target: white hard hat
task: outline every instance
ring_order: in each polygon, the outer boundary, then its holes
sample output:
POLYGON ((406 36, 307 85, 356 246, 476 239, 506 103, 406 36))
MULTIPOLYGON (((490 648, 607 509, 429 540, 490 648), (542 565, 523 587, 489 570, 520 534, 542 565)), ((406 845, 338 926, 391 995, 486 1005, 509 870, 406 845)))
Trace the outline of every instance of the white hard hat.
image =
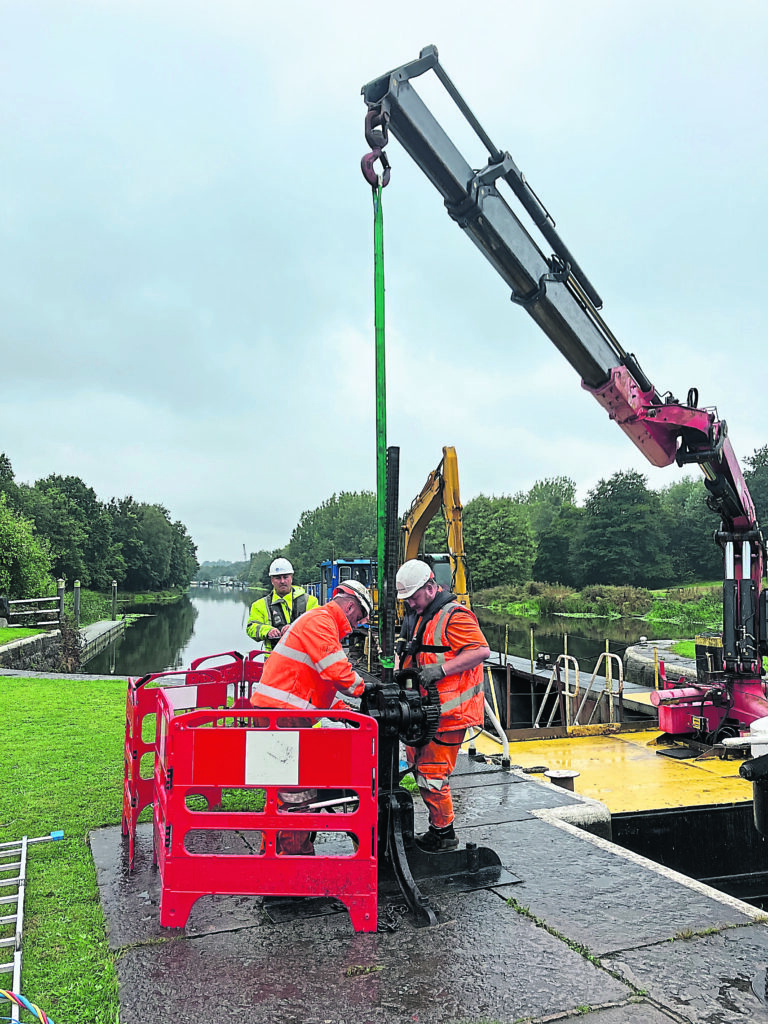
POLYGON ((279 557, 281 558, 274 559, 269 568, 269 576, 271 577, 281 575, 293 574, 294 570, 292 564, 285 558, 279 557))
POLYGON ((363 584, 356 580, 347 580, 337 586, 336 593, 346 593, 355 598, 361 606, 367 617, 371 616, 373 609, 373 603, 370 592, 363 584))
POLYGON ((410 597, 435 576, 427 563, 417 559, 412 559, 405 562, 397 572, 396 581, 397 594, 399 601, 410 597))

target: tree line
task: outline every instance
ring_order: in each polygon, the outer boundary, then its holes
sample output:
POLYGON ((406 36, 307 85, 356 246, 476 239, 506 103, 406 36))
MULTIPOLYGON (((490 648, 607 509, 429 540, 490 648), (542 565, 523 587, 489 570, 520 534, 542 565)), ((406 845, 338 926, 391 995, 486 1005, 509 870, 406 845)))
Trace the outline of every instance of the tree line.
MULTIPOLYGON (((722 554, 712 538, 721 521, 708 506, 704 480, 684 477, 657 491, 649 488, 645 475, 629 470, 599 481, 581 505, 576 502, 576 483, 565 475, 536 482, 528 491, 509 496, 476 496, 463 507, 464 540, 471 588, 476 590, 533 580, 581 589, 594 584, 620 584, 652 589, 718 578, 722 573, 722 554)), ((336 493, 315 509, 303 512, 284 548, 254 553, 241 576, 254 584, 267 584, 266 568, 273 557, 284 554, 294 565, 296 582, 305 584, 319 579, 318 565, 324 559, 358 556, 376 558, 376 497, 372 491, 336 493)), ((768 444, 744 460, 744 476, 755 503, 759 522, 768 526, 768 444)), ((424 551, 437 553, 446 550, 445 532, 438 513, 425 535, 424 551)))
POLYGON ((196 548, 183 523, 172 520, 169 510, 162 505, 139 502, 129 496, 104 503, 80 477, 52 474, 31 484, 17 483, 9 457, 0 453, 0 592, 12 598, 40 596, 51 594, 55 579, 79 580, 82 587, 106 591, 115 579, 121 587, 131 591, 156 591, 189 584, 198 567, 196 548))

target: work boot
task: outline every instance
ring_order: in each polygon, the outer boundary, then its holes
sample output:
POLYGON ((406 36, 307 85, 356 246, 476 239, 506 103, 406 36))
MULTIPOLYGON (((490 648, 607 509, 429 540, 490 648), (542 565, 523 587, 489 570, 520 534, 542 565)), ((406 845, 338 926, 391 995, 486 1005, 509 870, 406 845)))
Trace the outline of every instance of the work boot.
POLYGON ((455 833, 453 823, 443 828, 436 828, 430 824, 428 831, 416 836, 416 844, 422 851, 432 853, 440 853, 449 852, 457 849, 460 845, 455 833))

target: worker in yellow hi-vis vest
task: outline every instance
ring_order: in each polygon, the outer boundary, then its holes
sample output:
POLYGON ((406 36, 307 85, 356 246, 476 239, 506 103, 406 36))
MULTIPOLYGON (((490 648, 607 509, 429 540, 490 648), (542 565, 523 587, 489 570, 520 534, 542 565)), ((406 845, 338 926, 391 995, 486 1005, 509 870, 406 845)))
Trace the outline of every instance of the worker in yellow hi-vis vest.
POLYGON ((272 593, 256 601, 252 604, 246 629, 247 635, 254 640, 263 642, 266 650, 271 651, 291 622, 295 620, 306 611, 318 606, 317 598, 306 593, 303 588, 293 585, 293 565, 285 558, 277 558, 269 566, 269 575, 273 588, 272 593))

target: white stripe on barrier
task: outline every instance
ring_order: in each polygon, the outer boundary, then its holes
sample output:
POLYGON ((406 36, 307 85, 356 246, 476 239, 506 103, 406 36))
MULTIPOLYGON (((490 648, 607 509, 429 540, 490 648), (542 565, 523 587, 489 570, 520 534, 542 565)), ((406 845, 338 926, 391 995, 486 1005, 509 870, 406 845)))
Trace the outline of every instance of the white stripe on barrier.
POLYGON ((197 706, 198 686, 174 686, 165 688, 165 692, 169 703, 174 710, 184 710, 196 708, 197 706))
POLYGON ((299 732, 283 730, 269 731, 246 732, 245 771, 245 785, 298 785, 299 777, 299 732))

